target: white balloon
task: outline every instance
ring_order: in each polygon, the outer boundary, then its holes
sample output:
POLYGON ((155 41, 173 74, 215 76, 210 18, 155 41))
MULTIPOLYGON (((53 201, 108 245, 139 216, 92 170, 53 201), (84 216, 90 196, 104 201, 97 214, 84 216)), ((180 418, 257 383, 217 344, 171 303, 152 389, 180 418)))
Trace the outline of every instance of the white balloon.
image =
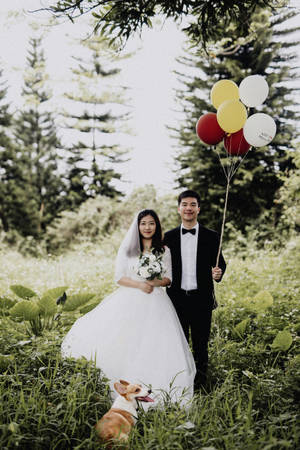
POLYGON ((241 101, 248 107, 256 107, 262 104, 268 96, 269 90, 268 84, 264 77, 260 75, 251 75, 242 80, 239 86, 239 93, 241 101))
POLYGON ((266 145, 270 143, 273 139, 276 133, 276 125, 274 119, 270 116, 266 114, 262 113, 255 113, 247 119, 243 129, 244 136, 247 142, 251 145, 255 147, 261 147, 266 145))

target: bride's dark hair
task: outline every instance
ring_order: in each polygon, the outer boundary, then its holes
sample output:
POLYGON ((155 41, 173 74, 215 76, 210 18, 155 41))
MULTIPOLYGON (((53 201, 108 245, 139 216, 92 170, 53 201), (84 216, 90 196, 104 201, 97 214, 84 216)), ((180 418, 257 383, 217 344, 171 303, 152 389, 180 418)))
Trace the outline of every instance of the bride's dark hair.
MULTIPOLYGON (((138 228, 139 226, 141 221, 144 217, 148 215, 152 216, 155 221, 156 225, 156 229, 154 234, 152 238, 152 241, 153 253, 163 253, 164 251, 164 247, 162 241, 162 231, 160 221, 155 211, 150 209, 146 209, 141 211, 138 215, 137 222, 138 220, 138 228)), ((142 237, 140 231, 139 232, 140 246, 142 252, 143 250, 143 246, 142 237)))

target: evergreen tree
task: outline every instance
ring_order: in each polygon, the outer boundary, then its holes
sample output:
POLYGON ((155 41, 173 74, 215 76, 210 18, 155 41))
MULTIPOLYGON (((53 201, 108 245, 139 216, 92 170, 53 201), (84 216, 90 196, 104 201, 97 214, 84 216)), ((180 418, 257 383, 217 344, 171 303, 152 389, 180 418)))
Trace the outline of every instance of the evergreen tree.
POLYGON ((21 234, 38 236, 61 210, 64 204, 64 183, 58 172, 58 163, 60 159, 58 152, 60 145, 53 116, 49 109, 48 103, 51 98, 51 94, 46 88, 47 76, 45 72, 45 60, 43 51, 41 47, 41 39, 32 38, 30 42, 30 48, 27 59, 27 69, 25 75, 25 82, 22 94, 24 101, 24 106, 17 116, 14 124, 15 146, 16 157, 21 173, 18 178, 23 180, 23 188, 26 193, 26 217, 20 222, 14 224, 21 234))
POLYGON ((82 57, 76 57, 77 67, 72 69, 76 91, 67 93, 66 97, 69 101, 69 107, 65 113, 66 121, 66 128, 72 129, 69 139, 72 143, 64 147, 69 153, 67 164, 69 168, 68 175, 69 182, 67 199, 69 208, 77 207, 88 198, 94 198, 98 195, 103 195, 113 198, 122 195, 114 185, 114 181, 121 178, 120 174, 115 170, 115 165, 124 161, 122 156, 127 152, 114 142, 116 135, 122 128, 121 122, 128 116, 124 113, 113 115, 111 111, 117 105, 119 110, 124 103, 122 89, 108 85, 107 80, 111 81, 119 72, 118 68, 111 67, 110 59, 116 59, 106 40, 100 37, 95 36, 81 42, 86 54, 82 57))
POLYGON ((10 186, 12 178, 11 166, 12 167, 11 161, 13 156, 12 143, 7 131, 11 125, 12 114, 9 111, 9 106, 6 99, 7 91, 6 82, 2 80, 3 71, 0 69, 0 147, 0 219, 4 231, 8 231, 10 227, 10 222, 9 218, 10 214, 10 203, 9 194, 11 190, 10 186))
MULTIPOLYGON (((236 174, 230 189, 227 218, 235 225, 242 229, 265 210, 272 207, 275 194, 282 183, 280 175, 292 168, 291 151, 291 142, 296 133, 295 126, 297 115, 292 106, 294 102, 289 89, 283 82, 293 80, 295 75, 294 71, 295 55, 289 51, 297 44, 285 38, 296 29, 279 31, 279 27, 296 14, 283 10, 271 19, 269 12, 262 11, 252 16, 252 29, 256 30, 245 42, 239 43, 236 37, 230 35, 228 29, 223 50, 209 59, 194 52, 179 60, 184 67, 189 66, 189 75, 178 73, 178 78, 184 83, 185 89, 177 91, 177 97, 182 102, 184 119, 175 133, 179 149, 177 160, 178 185, 182 188, 189 188, 197 190, 203 199, 201 217, 207 225, 219 229, 223 210, 226 180, 217 153, 200 141, 195 132, 195 125, 200 116, 209 111, 214 111, 213 106, 209 103, 210 91, 215 82, 221 79, 230 79, 239 84, 244 77, 253 74, 259 74, 265 77, 270 87, 269 95, 261 110, 274 118, 277 126, 277 133, 273 142, 266 147, 257 148, 249 152, 236 174)), ((226 153, 222 143, 218 148, 221 158, 226 158, 226 153)))
POLYGON ((19 230, 22 228, 26 230, 30 229, 30 210, 32 203, 31 198, 33 194, 31 186, 24 177, 22 161, 22 154, 17 150, 11 137, 12 115, 9 110, 9 106, 6 100, 7 88, 6 83, 2 80, 0 91, 0 216, 2 227, 5 232, 16 229, 19 230))

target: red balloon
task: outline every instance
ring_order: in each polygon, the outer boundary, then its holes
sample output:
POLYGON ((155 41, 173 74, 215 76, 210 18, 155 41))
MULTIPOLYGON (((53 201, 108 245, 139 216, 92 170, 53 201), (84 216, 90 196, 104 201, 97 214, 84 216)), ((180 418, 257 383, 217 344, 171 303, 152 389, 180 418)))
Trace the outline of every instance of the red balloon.
POLYGON ((217 143, 221 142, 225 135, 225 133, 219 125, 217 121, 217 115, 214 113, 206 113, 200 117, 197 123, 196 127, 196 131, 198 136, 205 144, 212 145, 219 144, 217 143))
POLYGON ((225 136, 224 141, 224 146, 228 154, 234 156, 236 155, 239 156, 245 155, 251 146, 244 138, 243 129, 240 129, 240 130, 236 132, 229 135, 225 136))

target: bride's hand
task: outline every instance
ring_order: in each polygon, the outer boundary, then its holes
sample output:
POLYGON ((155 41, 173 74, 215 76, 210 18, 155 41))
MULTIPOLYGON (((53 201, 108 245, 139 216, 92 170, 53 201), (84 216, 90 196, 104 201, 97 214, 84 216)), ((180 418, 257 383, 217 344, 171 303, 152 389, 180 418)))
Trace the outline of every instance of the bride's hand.
POLYGON ((153 287, 157 287, 161 286, 161 280, 160 280, 156 278, 152 280, 147 280, 147 284, 148 284, 153 287))
POLYGON ((153 286, 152 286, 147 282, 140 282, 139 288, 144 292, 147 293, 151 293, 153 290, 153 286))

